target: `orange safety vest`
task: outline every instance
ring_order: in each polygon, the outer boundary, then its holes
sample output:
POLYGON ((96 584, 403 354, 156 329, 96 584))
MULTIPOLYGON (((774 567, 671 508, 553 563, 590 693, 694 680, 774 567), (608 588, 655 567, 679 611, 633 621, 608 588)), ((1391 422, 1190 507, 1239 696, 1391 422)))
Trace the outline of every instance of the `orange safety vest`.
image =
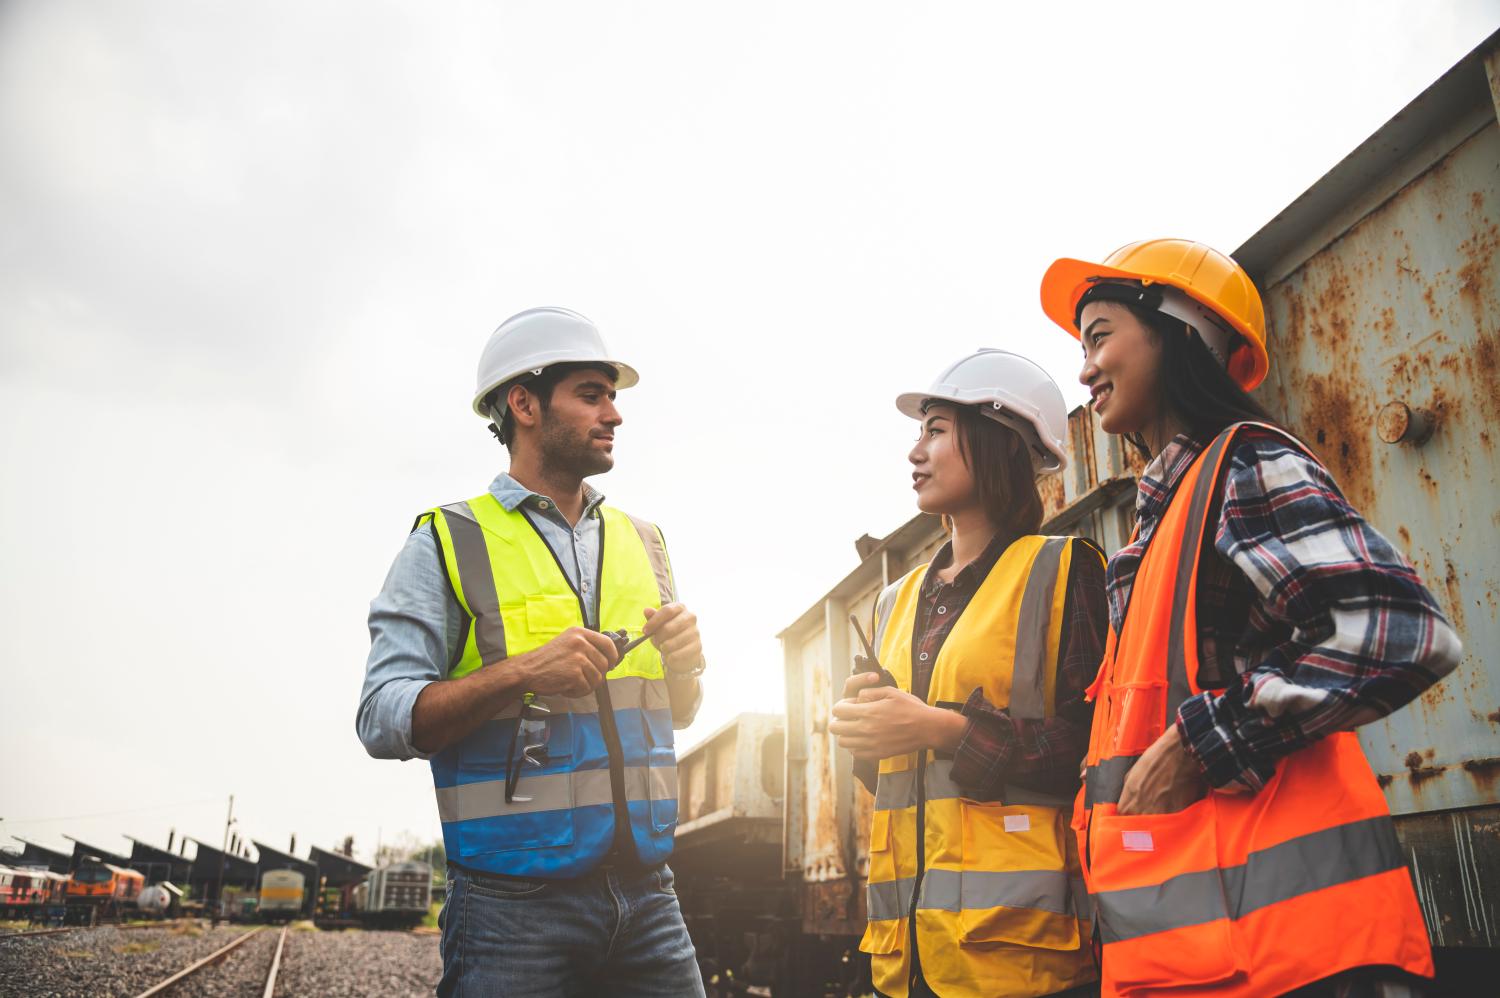
POLYGON ((1249 998, 1279 994, 1350 968, 1384 964, 1429 977, 1434 970, 1424 923, 1383 796, 1354 732, 1339 732, 1284 758, 1260 793, 1212 793, 1176 814, 1120 816, 1115 808, 1129 769, 1168 727, 1184 699, 1200 693, 1195 591, 1201 555, 1210 540, 1231 442, 1240 429, 1261 425, 1241 423, 1221 433, 1182 477, 1140 563, 1120 634, 1111 629, 1101 670, 1089 694, 1096 702, 1085 776, 1073 817, 1102 951, 1103 995, 1243 996, 1249 998))

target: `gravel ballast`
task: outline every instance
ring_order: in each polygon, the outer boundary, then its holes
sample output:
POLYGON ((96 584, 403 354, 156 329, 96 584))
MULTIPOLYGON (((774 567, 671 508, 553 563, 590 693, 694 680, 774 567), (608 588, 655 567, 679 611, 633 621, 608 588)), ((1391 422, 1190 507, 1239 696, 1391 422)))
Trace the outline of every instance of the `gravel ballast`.
MULTIPOLYGON (((97 996, 134 996, 251 930, 249 926, 182 926, 128 930, 109 926, 32 939, 0 941, 0 997, 93 998, 97 996)), ((288 933, 276 995, 324 998, 432 995, 442 971, 438 937, 434 934, 374 931, 317 931, 295 927, 288 933)), ((168 996, 210 996, 214 998, 258 998, 280 929, 271 926, 212 966, 170 990, 168 996)))

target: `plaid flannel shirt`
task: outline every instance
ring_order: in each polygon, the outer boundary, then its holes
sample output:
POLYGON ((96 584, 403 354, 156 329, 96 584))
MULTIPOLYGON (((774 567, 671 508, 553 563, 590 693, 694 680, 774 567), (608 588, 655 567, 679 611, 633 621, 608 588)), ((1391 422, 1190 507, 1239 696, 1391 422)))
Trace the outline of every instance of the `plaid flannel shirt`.
MULTIPOLYGON (((1088 745, 1092 709, 1084 694, 1099 669, 1107 627, 1103 559, 1077 553, 1071 562, 1064 604, 1053 717, 1039 720, 1018 720, 988 702, 978 688, 963 703, 942 705, 963 712, 968 722, 954 754, 952 777, 974 800, 1002 800, 1006 784, 1069 799, 1077 792, 1079 766, 1088 745)), ((925 700, 938 654, 957 620, 1014 538, 998 534, 983 553, 957 573, 951 583, 942 583, 936 574, 952 562, 951 544, 945 544, 934 557, 920 593, 913 630, 913 694, 925 700)), ((856 773, 873 792, 875 766, 856 765, 856 773)))
MULTIPOLYGON (((1175 727, 1213 785, 1223 790, 1258 791, 1273 774, 1278 760, 1330 733, 1350 729, 1398 710, 1452 670, 1460 659, 1461 643, 1410 563, 1348 504, 1325 467, 1275 433, 1242 430, 1230 455, 1211 556, 1206 552, 1200 567, 1198 614, 1201 693, 1181 703, 1175 727)), ((1137 501, 1138 537, 1109 560, 1107 586, 1111 627, 1121 627, 1139 561, 1180 479, 1206 444, 1181 434, 1152 461, 1141 480, 1137 501)))

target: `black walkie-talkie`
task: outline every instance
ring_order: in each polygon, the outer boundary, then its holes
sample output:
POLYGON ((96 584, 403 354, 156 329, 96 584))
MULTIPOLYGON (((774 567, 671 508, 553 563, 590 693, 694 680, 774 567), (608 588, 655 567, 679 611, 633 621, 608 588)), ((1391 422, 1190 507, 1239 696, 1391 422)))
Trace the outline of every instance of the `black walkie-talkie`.
POLYGON ((859 671, 878 673, 881 681, 876 686, 887 686, 894 687, 898 686, 892 674, 881 666, 874 650, 864 632, 857 617, 853 614, 849 614, 849 619, 855 630, 864 649, 869 667, 859 671))

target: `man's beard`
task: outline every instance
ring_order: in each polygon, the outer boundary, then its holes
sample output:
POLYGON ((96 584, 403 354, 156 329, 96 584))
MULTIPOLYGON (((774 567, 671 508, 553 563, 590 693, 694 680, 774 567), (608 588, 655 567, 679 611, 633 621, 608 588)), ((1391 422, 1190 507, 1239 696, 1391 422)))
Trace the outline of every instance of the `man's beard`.
POLYGON ((606 472, 613 468, 612 454, 595 449, 592 445, 592 439, 586 431, 582 436, 574 436, 566 427, 553 424, 544 426, 540 439, 540 448, 544 466, 557 472, 562 472, 581 479, 606 472))

